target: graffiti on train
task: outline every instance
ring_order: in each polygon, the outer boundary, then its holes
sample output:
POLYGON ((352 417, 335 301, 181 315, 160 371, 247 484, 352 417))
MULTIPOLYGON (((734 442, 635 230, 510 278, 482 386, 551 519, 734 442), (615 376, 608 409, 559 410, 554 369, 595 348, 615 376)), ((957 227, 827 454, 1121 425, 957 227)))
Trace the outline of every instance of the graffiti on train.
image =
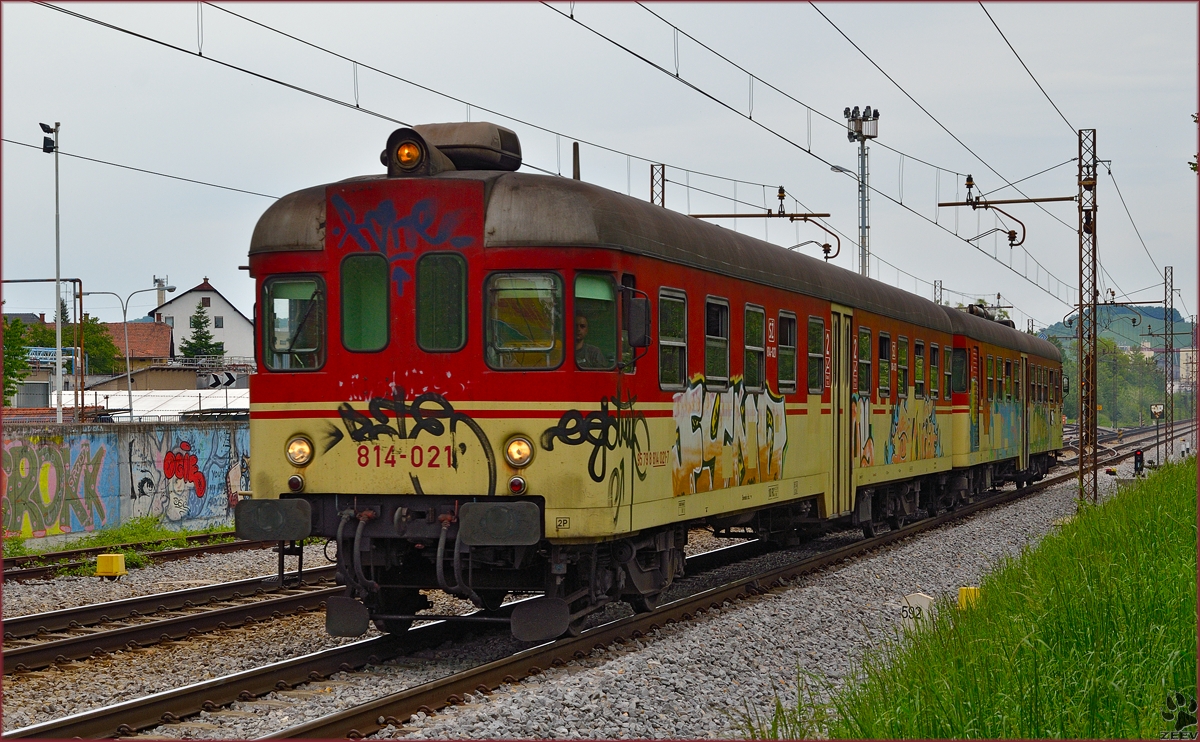
POLYGON ((943 450, 939 423, 937 419, 936 401, 917 398, 905 398, 892 406, 889 435, 884 447, 884 464, 905 463, 941 457, 943 450))
POLYGON ((384 200, 359 215, 341 194, 334 194, 329 198, 340 224, 330 224, 330 234, 338 240, 336 246, 340 250, 350 246, 362 251, 372 251, 384 254, 392 266, 392 278, 395 282, 398 295, 403 296, 404 286, 412 277, 400 261, 411 261, 420 243, 435 247, 441 246, 465 249, 476 242, 473 236, 458 233, 465 216, 465 209, 453 209, 441 214, 438 202, 433 197, 416 201, 407 214, 402 214, 391 199, 384 200))
POLYGON ((873 466, 875 462, 875 446, 871 416, 871 401, 869 395, 860 395, 856 393, 851 395, 851 405, 853 437, 853 449, 855 456, 855 465, 861 467, 873 466))
POLYGON ((608 504, 615 524, 623 505, 629 505, 631 511, 637 482, 645 480, 648 468, 654 465, 656 459, 650 450, 649 426, 644 414, 636 408, 637 397, 626 395, 623 399, 619 394, 602 398, 598 410, 586 413, 572 409, 564 413, 554 425, 545 429, 540 438, 541 449, 552 452, 556 441, 570 447, 591 446, 587 467, 589 477, 596 483, 608 482, 608 504), (611 451, 618 459, 609 469, 609 455, 611 451))
POLYGON ((712 391, 705 388, 703 375, 696 375, 689 384, 687 390, 674 395, 673 412, 676 434, 671 454, 673 466, 673 492, 677 496, 760 482, 781 479, 788 441, 784 397, 774 394, 768 387, 762 391, 747 391, 740 376, 735 377, 725 391, 712 391))
MULTIPOLYGON (((327 429, 324 452, 329 453, 346 438, 361 445, 356 452, 359 467, 392 468, 401 465, 417 468, 472 472, 485 469, 488 480, 486 494, 495 495, 497 476, 495 455, 488 437, 476 420, 466 413, 456 410, 451 402, 439 393, 425 392, 408 401, 405 389, 392 384, 392 395, 369 398, 366 412, 355 408, 350 402, 343 402, 338 409, 344 431, 331 424, 327 429), (386 447, 381 443, 372 447, 364 444, 380 441, 387 438, 405 442, 398 450, 395 446, 386 447), (420 450, 417 441, 436 444, 420 450), (471 456, 481 457, 482 461, 469 462, 471 456)), ((426 492, 416 471, 409 471, 409 478, 417 494, 426 492)))
POLYGON ((230 518, 240 492, 249 489, 249 428, 243 427, 204 430, 164 427, 131 433, 127 445, 128 457, 131 517, 157 516, 170 524, 188 525, 192 521, 230 518))
POLYGON ((117 435, 112 434, 92 437, 38 435, 18 436, 3 441, 3 523, 6 536, 36 537, 100 529, 120 519, 119 476, 116 455, 117 435))

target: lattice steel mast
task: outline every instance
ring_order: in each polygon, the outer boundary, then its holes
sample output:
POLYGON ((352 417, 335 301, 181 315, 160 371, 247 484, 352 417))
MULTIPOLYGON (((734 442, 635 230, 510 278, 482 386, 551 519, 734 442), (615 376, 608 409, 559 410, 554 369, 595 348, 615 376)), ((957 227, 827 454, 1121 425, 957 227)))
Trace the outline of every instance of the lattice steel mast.
POLYGON ((1097 282, 1096 210, 1097 160, 1095 129, 1081 129, 1078 133, 1078 163, 1079 263, 1080 267, 1078 344, 1079 350, 1080 401, 1079 406, 1079 459, 1078 482, 1080 502, 1097 502, 1097 319, 1098 287, 1097 282))

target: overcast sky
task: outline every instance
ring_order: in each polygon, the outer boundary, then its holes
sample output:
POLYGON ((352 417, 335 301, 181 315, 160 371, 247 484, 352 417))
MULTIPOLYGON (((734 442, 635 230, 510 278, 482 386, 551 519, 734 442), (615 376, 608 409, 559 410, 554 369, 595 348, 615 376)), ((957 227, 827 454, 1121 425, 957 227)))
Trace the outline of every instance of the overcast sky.
MULTIPOLYGON (((779 184, 790 193, 787 208, 830 213, 829 224, 844 235, 838 266, 857 269, 857 193, 854 179, 829 167, 857 168, 857 147, 845 138, 843 108, 870 105, 882 112, 870 159, 872 276, 927 297, 940 279, 950 301, 1001 293, 1020 323, 1051 324, 1068 314, 1078 286, 1077 209, 1071 202, 1003 207, 1029 229, 1023 246, 1012 250, 999 234, 966 241, 999 225, 993 212, 935 207, 962 195, 967 172, 984 192, 1064 163, 1017 186, 1030 198, 1076 195, 1077 128, 1096 128, 1102 168, 1097 192, 1101 286, 1145 301, 1163 298, 1161 268, 1171 264, 1185 314, 1197 311, 1197 178, 1186 165, 1197 152, 1197 3, 1102 3, 932 4, 648 3, 647 8, 730 60, 725 62, 636 4, 232 4, 223 6, 261 25, 197 3, 65 4, 60 7, 164 43, 147 40, 43 6, 3 2, 3 274, 5 279, 54 277, 54 157, 16 143, 41 146, 40 122, 62 122, 61 151, 67 153, 272 196, 381 169, 377 155, 395 124, 488 119, 518 132, 527 164, 570 176, 570 141, 583 140, 618 152, 582 144, 583 179, 648 199, 650 161, 668 163, 668 207, 691 214, 775 205, 779 184), (439 96, 308 46, 304 41, 458 99, 439 96), (251 72, 349 104, 345 106, 254 76, 251 72), (1050 97, 1050 103, 1002 37, 1001 31, 1050 97), (560 138, 505 116, 561 133, 560 138)), ((165 275, 182 290, 208 280, 248 316, 255 297, 243 266, 253 225, 273 199, 156 176, 65 156, 60 158, 62 275, 83 278, 85 290, 130 293, 165 275)), ((745 218, 725 225, 785 246, 825 238, 814 226, 745 218)), ((53 287, 4 285, 5 312, 53 312, 53 287)), ((85 309, 107 321, 120 321, 120 307, 113 297, 91 296, 85 309)), ((132 298, 131 318, 154 307, 153 292, 132 298)), ((1021 198, 1011 187, 990 197, 1021 198)))

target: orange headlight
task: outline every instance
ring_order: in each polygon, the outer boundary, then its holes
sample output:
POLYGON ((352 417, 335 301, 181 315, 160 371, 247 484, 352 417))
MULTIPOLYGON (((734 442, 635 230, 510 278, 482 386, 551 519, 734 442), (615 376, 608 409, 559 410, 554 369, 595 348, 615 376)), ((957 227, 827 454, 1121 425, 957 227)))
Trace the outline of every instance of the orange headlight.
POLYGON ((398 145, 396 149, 396 155, 397 161, 400 167, 406 169, 411 169, 417 166, 421 161, 423 153, 421 148, 416 142, 410 141, 405 141, 398 145))

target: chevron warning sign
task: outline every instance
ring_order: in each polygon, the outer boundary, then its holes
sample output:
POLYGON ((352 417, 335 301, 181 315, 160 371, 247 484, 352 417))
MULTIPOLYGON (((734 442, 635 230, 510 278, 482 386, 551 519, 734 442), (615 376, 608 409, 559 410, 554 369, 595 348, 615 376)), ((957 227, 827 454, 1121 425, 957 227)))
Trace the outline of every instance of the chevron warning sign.
POLYGON ((236 382, 237 378, 236 374, 229 372, 222 372, 210 374, 210 381, 207 388, 231 387, 236 382))

